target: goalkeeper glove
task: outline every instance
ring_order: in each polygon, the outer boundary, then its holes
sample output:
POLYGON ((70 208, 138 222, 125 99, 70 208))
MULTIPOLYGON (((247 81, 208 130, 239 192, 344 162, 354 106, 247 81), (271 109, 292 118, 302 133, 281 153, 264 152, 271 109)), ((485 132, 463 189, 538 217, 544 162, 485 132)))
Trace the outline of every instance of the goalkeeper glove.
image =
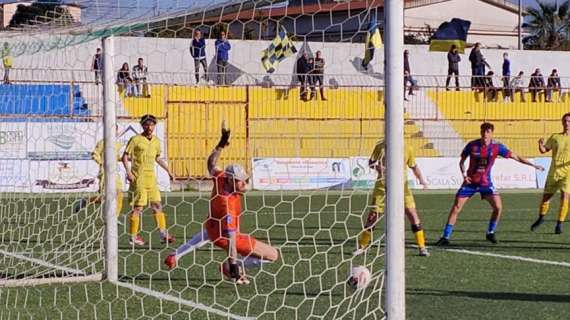
POLYGON ((229 129, 222 128, 222 134, 220 140, 217 145, 216 147, 219 148, 223 148, 229 145, 229 141, 230 135, 231 130, 229 129))

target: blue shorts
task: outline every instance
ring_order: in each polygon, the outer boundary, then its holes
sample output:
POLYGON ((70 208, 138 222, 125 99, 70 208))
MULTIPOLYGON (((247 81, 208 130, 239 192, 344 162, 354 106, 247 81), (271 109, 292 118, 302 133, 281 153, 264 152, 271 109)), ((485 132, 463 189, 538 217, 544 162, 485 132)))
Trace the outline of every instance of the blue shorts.
POLYGON ((492 184, 488 186, 483 186, 476 184, 469 184, 467 185, 465 184, 460 187, 456 194, 456 197, 472 197, 476 192, 480 193, 481 197, 482 198, 486 196, 493 195, 498 195, 498 193, 494 186, 492 184))

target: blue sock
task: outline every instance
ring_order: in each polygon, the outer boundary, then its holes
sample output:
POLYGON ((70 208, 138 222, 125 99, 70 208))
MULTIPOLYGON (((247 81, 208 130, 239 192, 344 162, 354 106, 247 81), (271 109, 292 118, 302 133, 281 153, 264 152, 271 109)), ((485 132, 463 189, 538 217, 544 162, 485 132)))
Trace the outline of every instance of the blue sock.
POLYGON ((487 234, 495 233, 495 231, 497 226, 497 222, 498 221, 490 219, 492 220, 489 221, 488 231, 487 229, 487 234))
POLYGON ((449 239, 453 231, 453 227, 455 227, 451 224, 446 224, 446 225, 443 232, 443 237, 447 239, 449 239))

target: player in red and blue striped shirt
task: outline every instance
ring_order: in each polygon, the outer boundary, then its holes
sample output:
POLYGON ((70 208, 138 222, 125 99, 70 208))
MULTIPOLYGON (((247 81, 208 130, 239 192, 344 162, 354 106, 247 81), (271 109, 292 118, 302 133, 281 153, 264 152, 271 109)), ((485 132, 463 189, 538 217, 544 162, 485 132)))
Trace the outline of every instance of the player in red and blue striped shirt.
POLYGON ((473 140, 467 144, 461 154, 461 159, 459 165, 464 181, 462 185, 456 194, 455 202, 450 211, 446 225, 443 231, 443 236, 435 245, 442 246, 449 245, 449 239, 451 235, 458 216, 466 202, 476 193, 480 193, 481 197, 491 205, 493 211, 489 223, 486 236, 486 239, 494 244, 498 243, 495 236, 495 231, 502 212, 502 202, 499 194, 493 184, 491 177, 491 171, 497 157, 509 158, 533 167, 538 170, 545 170, 541 166, 535 165, 530 162, 526 159, 518 156, 512 152, 504 145, 492 139, 493 135, 494 127, 491 123, 483 123, 480 128, 481 139, 473 140), (465 173, 464 163, 468 156, 470 158, 468 170, 465 173))

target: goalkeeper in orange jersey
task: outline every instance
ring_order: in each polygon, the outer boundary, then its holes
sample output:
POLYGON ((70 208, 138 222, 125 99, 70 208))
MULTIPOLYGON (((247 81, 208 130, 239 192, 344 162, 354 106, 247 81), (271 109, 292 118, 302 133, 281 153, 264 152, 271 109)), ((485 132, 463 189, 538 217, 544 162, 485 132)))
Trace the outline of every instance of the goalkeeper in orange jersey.
MULTIPOLYGON (((104 198, 105 188, 104 149, 104 139, 97 142, 94 150, 91 155, 92 159, 99 165, 99 171, 98 176, 99 184, 98 195, 87 199, 82 199, 77 202, 74 207, 74 212, 76 213, 85 208, 90 203, 100 203, 103 196, 104 198)), ((123 193, 122 189, 123 187, 121 178, 117 170, 116 175, 117 205, 117 216, 119 216, 121 212, 123 203, 123 193)), ((121 161, 120 152, 121 144, 117 139, 114 144, 116 157, 117 161, 121 161)), ((118 126, 116 126, 116 137, 118 134, 118 126)))
POLYGON ((138 234, 140 225, 140 217, 145 206, 149 204, 154 214, 154 218, 157 226, 160 232, 160 239, 162 243, 172 243, 176 240, 166 231, 166 217, 162 209, 160 192, 158 187, 158 183, 155 171, 155 162, 168 173, 172 181, 173 177, 169 170, 165 161, 160 158, 161 152, 161 148, 159 140, 154 134, 157 121, 155 117, 147 114, 143 116, 140 122, 143 129, 142 133, 131 137, 124 152, 122 159, 130 185, 130 191, 132 198, 132 211, 130 215, 130 244, 140 246, 145 244, 143 238, 138 234), (132 166, 129 163, 131 160, 132 166))
POLYGON ((552 150, 552 160, 548 174, 540 207, 538 219, 531 225, 531 231, 535 231, 544 221, 544 217, 547 213, 549 208, 549 201, 559 189, 561 192, 560 206, 558 214, 558 220, 555 229, 556 234, 562 234, 562 225, 568 213, 569 208, 570 180, 570 113, 566 113, 562 118, 563 131, 552 135, 545 143, 542 138, 538 141, 539 147, 539 151, 543 154, 552 150))
MULTIPOLYGON (((227 279, 237 284, 249 284, 249 281, 240 269, 238 262, 238 254, 244 257, 241 262, 245 268, 259 266, 264 263, 276 261, 280 256, 277 249, 247 234, 240 232, 241 201, 242 195, 246 190, 247 182, 249 178, 246 172, 240 165, 234 164, 229 165, 223 170, 215 166, 223 149, 229 145, 230 131, 222 124, 222 135, 219 142, 208 158, 207 163, 208 170, 212 176, 214 183, 210 201, 210 208, 208 217, 204 225, 208 238, 214 245, 227 251, 228 258, 222 265, 222 272, 227 279)), ((176 265, 177 256, 184 255, 184 250, 180 251, 167 256, 165 263, 170 269, 176 265)), ((204 244, 203 236, 198 233, 189 242, 198 239, 199 246, 204 244)), ((192 246, 187 243, 183 246, 188 250, 192 250, 192 246)))
MULTIPOLYGON (((358 247, 353 254, 358 255, 362 254, 368 247, 371 241, 372 233, 377 223, 378 216, 384 214, 385 186, 385 169, 386 165, 385 152, 385 143, 382 139, 376 145, 369 160, 369 166, 377 170, 378 174, 372 196, 373 206, 368 215, 367 221, 358 239, 358 247)), ((426 246, 425 236, 418 213, 417 212, 414 199, 407 182, 407 167, 404 173, 405 179, 405 192, 404 196, 405 214, 410 222, 412 230, 415 236, 418 247, 420 256, 430 256, 426 246)), ((405 165, 411 169, 422 186, 427 189, 427 182, 425 181, 421 172, 415 161, 414 149, 410 146, 405 146, 405 165)))

